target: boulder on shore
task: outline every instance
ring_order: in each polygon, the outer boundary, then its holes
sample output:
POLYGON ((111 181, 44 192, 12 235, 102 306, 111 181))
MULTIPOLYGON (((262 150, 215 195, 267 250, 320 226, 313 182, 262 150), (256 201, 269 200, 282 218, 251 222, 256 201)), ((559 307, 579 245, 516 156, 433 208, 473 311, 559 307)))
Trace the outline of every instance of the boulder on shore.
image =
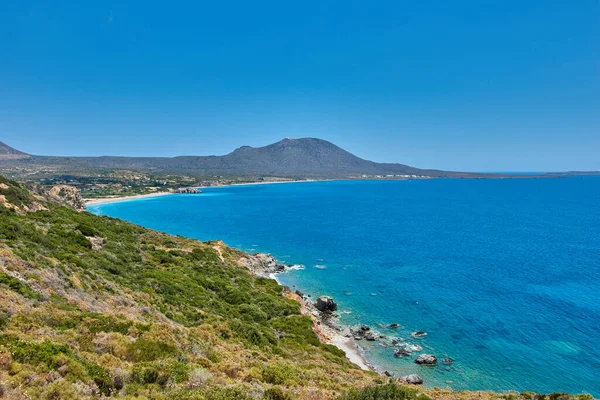
POLYGON ((269 277, 274 274, 285 272, 288 268, 288 266, 279 263, 272 255, 264 253, 257 253, 253 254, 248 254, 240 259, 240 263, 249 269, 253 274, 264 277, 269 277))
POLYGON ((430 365, 435 365, 437 362, 437 358, 435 355, 427 354, 421 354, 415 359, 415 363, 419 364, 430 365))
POLYGON ((317 309, 318 310, 322 312, 333 312, 337 310, 337 304, 331 297, 327 296, 320 296, 314 304, 317 309))
POLYGON ((419 385, 423 383, 423 380, 419 375, 415 374, 409 374, 411 375, 404 376, 399 379, 400 381, 405 382, 409 384, 412 384, 419 385))

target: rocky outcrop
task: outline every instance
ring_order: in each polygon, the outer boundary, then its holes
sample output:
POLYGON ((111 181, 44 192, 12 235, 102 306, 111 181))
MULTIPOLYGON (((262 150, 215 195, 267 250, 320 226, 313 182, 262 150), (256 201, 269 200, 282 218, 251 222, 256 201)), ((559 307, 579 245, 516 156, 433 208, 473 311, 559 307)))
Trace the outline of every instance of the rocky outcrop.
POLYGON ((240 263, 249 269, 253 274, 264 277, 268 277, 273 274, 284 272, 290 267, 279 263, 272 255, 264 253, 257 253, 253 254, 246 254, 240 261, 240 263))
POLYGON ((411 375, 404 376, 400 378, 399 377, 399 381, 410 384, 413 384, 418 385, 423 384, 423 380, 419 375, 415 374, 409 374, 411 375))
POLYGON ((52 200, 64 205, 71 207, 78 211, 81 211, 85 210, 85 204, 82 198, 79 190, 75 187, 67 185, 56 185, 49 189, 46 193, 48 197, 52 200))
POLYGON ((331 313, 336 311, 337 309, 337 304, 331 297, 327 296, 320 296, 315 303, 315 306, 319 311, 327 313, 331 313))
POLYGON ((437 361, 437 357, 435 355, 427 354, 421 354, 415 359, 415 363, 423 365, 436 365, 437 361))

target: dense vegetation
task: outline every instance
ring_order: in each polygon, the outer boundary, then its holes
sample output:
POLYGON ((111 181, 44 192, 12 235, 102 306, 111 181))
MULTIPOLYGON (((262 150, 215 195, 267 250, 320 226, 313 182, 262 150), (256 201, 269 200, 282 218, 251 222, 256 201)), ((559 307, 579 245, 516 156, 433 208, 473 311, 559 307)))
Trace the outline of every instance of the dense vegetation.
MULTIPOLYGON (((108 397, 132 399, 266 399, 271 400, 304 399, 390 400, 428 398, 419 392, 394 384, 387 384, 376 374, 362 371, 348 362, 342 352, 333 346, 322 344, 313 331, 311 318, 300 315, 297 303, 281 295, 282 289, 275 281, 254 276, 239 262, 246 254, 230 249, 220 242, 205 243, 159 233, 115 219, 97 216, 60 206, 26 190, 18 184, 0 177, 0 397, 40 399, 85 399, 108 397)), ((432 398, 467 397, 471 395, 437 391, 429 394, 432 398)))
POLYGON ((280 295, 282 289, 275 281, 254 276, 238 262, 244 254, 228 248, 219 242, 204 243, 159 233, 118 220, 75 211, 37 198, 13 182, 4 180, 0 193, 11 206, 36 200, 45 208, 34 213, 0 205, 0 373, 2 392, 26 394, 33 398, 81 398, 107 395, 211 399, 232 398, 333 398, 356 385, 372 383, 377 378, 352 366, 338 348, 320 343, 312 330, 312 320, 299 314, 299 304, 280 295))

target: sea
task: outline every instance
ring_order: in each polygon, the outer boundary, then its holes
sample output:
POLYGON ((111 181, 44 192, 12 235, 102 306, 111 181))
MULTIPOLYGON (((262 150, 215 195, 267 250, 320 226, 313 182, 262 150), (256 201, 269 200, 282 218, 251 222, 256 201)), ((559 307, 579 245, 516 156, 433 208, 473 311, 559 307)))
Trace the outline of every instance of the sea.
POLYGON ((359 341, 368 360, 380 370, 399 376, 416 373, 423 377, 426 387, 450 387, 455 390, 479 390, 588 393, 600 398, 600 175, 561 178, 475 179, 440 179, 393 181, 329 181, 202 188, 202 193, 166 196, 88 206, 91 213, 116 217, 153 229, 202 240, 222 239, 226 244, 248 252, 270 252, 282 263, 303 266, 277 276, 278 281, 311 296, 330 295, 338 303, 341 323, 350 326, 366 324, 387 339, 374 342, 359 341), (422 352, 437 355, 439 364, 433 368, 415 364, 413 359, 422 352), (416 350, 409 357, 395 358, 391 338, 416 350), (423 331, 428 335, 414 339, 411 332, 423 331), (388 328, 393 322, 400 325, 395 329, 388 328))

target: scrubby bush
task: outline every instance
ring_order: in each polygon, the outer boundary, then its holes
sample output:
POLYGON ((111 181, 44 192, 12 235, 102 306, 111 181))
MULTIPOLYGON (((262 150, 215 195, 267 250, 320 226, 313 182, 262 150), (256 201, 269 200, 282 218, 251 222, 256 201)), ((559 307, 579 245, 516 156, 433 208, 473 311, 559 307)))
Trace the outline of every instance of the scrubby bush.
POLYGON ((205 395, 205 400, 249 400, 250 398, 242 389, 238 388, 216 387, 208 391, 205 395))
POLYGON ((388 384, 369 387, 359 390, 352 389, 349 393, 339 399, 341 400, 429 400, 428 397, 416 391, 394 383, 390 383, 388 384))
POLYGON ((281 385, 286 384, 288 385, 296 383, 299 381, 297 372, 288 364, 274 363, 263 366, 261 373, 262 381, 269 384, 276 385, 281 385))
POLYGON ((5 273, 0 271, 0 288, 4 287, 9 289, 27 298, 40 300, 42 298, 40 294, 36 292, 26 283, 5 273))
POLYGON ((63 380, 59 380, 52 383, 45 387, 41 395, 41 400, 79 400, 79 397, 77 393, 69 382, 63 380))
POLYGON ((128 357, 131 361, 139 362, 154 361, 176 355, 178 352, 174 346, 163 342, 149 340, 142 338, 130 344, 127 351, 128 357))
POLYGON ((283 392, 280 388, 269 388, 264 392, 263 399, 266 400, 292 400, 292 396, 288 394, 283 392))

